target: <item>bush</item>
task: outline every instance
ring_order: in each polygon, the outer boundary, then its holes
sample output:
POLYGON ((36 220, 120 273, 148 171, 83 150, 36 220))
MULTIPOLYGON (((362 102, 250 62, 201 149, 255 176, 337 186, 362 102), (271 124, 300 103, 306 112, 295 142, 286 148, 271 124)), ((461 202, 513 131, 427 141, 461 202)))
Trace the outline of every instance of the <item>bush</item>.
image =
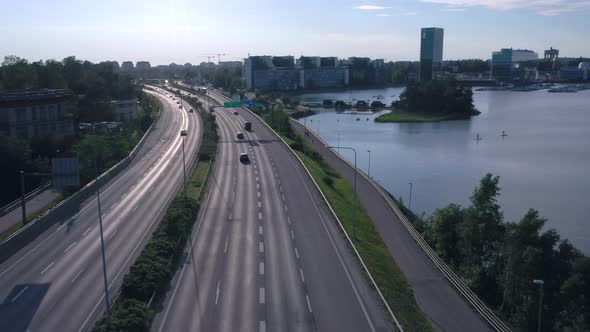
POLYGON ((324 179, 323 180, 325 184, 332 188, 333 188, 334 184, 334 180, 330 176, 326 176, 322 178, 324 179))
POLYGON ((150 323, 154 313, 147 305, 139 301, 132 299, 124 299, 119 302, 113 307, 111 324, 107 326, 106 316, 104 317, 95 324, 94 329, 95 332, 102 332, 131 331, 133 332, 150 331, 150 323))

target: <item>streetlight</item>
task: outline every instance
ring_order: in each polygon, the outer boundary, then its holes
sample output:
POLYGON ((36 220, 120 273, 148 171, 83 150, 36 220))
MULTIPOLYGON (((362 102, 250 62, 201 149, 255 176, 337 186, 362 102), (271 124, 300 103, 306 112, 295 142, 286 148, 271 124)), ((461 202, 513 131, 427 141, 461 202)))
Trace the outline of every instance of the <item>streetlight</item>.
POLYGON ((369 178, 371 177, 370 173, 371 157, 371 151, 370 149, 368 150, 367 151, 369 155, 368 164, 368 174, 369 178))
POLYGON ((409 204, 408 209, 411 210, 411 206, 412 196, 413 183, 411 181, 409 184, 410 188, 409 199, 409 204))
MULTIPOLYGON (((94 146, 94 155, 95 177, 95 181, 97 200, 99 220, 100 235, 101 243, 102 260, 103 266, 103 274, 105 297, 105 301, 107 320, 107 326, 109 326, 111 322, 110 302, 109 297, 108 288, 106 267, 105 248, 103 230, 102 216, 101 207, 99 187, 98 180, 99 173, 98 168, 97 154, 96 143, 94 146)), ((91 123, 93 136, 95 136, 95 123, 91 123)))
MULTIPOLYGON (((356 182, 357 175, 356 177, 357 171, 357 154, 355 149, 350 147, 338 147, 339 149, 343 149, 352 150, 354 153, 354 193, 353 214, 353 238, 356 238, 357 218, 357 180, 356 182)), ((331 149, 335 149, 335 147, 331 146, 327 146, 327 148, 331 149)))
POLYGON ((539 285, 539 301, 538 320, 538 327, 537 331, 540 332, 541 330, 541 322, 542 308, 543 294, 543 290, 544 280, 538 279, 536 279, 532 281, 534 284, 539 285))
POLYGON ((187 131, 186 129, 182 129, 180 132, 180 136, 182 137, 182 147, 183 165, 184 189, 184 193, 185 199, 186 201, 187 193, 186 177, 185 158, 185 141, 184 137, 188 136, 187 135, 187 131))

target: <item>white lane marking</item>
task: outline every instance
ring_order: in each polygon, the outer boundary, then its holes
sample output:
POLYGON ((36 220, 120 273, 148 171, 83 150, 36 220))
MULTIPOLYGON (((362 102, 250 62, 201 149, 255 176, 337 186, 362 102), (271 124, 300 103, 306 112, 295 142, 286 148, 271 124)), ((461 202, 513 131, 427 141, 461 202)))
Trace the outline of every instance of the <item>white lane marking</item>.
POLYGON ((261 240, 259 243, 259 252, 262 253, 264 252, 264 244, 261 240))
POLYGON ((42 270, 41 274, 43 274, 52 267, 55 263, 55 261, 52 261, 46 268, 42 270))
POLYGON ((133 191, 133 190, 136 186, 138 184, 134 184, 129 190, 129 192, 133 191))
POLYGON ((121 200, 125 199, 127 197, 128 193, 125 193, 121 198, 121 200))
POLYGON ((117 202, 116 202, 112 205, 111 210, 113 210, 118 206, 119 202, 118 200, 117 202))
POLYGON ((25 286, 17 295, 12 298, 10 302, 13 302, 25 292, 29 287, 30 286, 25 286))
POLYGON ((264 262, 260 262, 259 265, 259 273, 260 275, 264 275, 264 262))
POLYGON ((118 231, 118 229, 117 229, 108 237, 108 241, 109 240, 115 236, 115 235, 118 231))
POLYGON ((89 227, 83 234, 82 236, 84 236, 89 232, 91 232, 89 231, 93 228, 91 227, 89 227))
POLYGON ((301 268, 299 268, 301 280, 304 284, 305 282, 305 280, 303 272, 301 268))
POLYGON ((136 205, 132 211, 131 213, 134 213, 137 209, 139 205, 136 205))
POLYGON ((261 208, 261 201, 258 201, 258 208, 261 208))
POLYGON ((281 194, 281 197, 284 202, 285 200, 285 198, 284 194, 281 194))
POLYGON ((257 193, 258 198, 259 197, 261 196, 261 192, 259 190, 257 193))
POLYGON ((261 220, 262 220, 262 212, 258 212, 258 219, 261 220))
POLYGON ((77 244, 77 242, 73 242, 72 244, 65 249, 64 253, 66 253, 71 249, 77 244))
POLYGON ((217 285, 216 294, 215 303, 217 306, 219 297, 220 289, 220 281, 218 281, 217 285))
POLYGON ((75 281, 79 276, 80 275, 85 271, 86 267, 85 267, 81 269, 74 277, 71 281, 72 283, 75 282, 75 281))
POLYGON ((260 321, 259 324, 259 332, 266 332, 265 323, 265 321, 260 321))
POLYGON ((228 218, 231 222, 233 214, 231 213, 230 213, 228 218))
POLYGON ((284 208, 285 212, 288 212, 288 208, 286 204, 285 203, 284 208))
POLYGON ((256 177, 256 181, 258 182, 259 181, 259 177, 256 177))
POLYGON ((259 234, 262 235, 263 233, 263 227, 261 226, 259 226, 259 234))
POLYGON ((258 174, 258 170, 255 169, 255 174, 258 174))
POLYGON ((282 185, 279 185, 279 189, 282 194, 283 192, 283 190, 282 185))
POLYGON ((259 289, 259 303, 261 304, 265 304, 265 289, 266 288, 262 287, 260 288, 259 289))
POLYGON ((289 224, 291 224, 291 220, 289 216, 287 216, 288 225, 289 224))
POLYGON ((254 168, 257 168, 256 162, 254 160, 254 168))
POLYGON ((257 190, 258 189, 260 189, 260 186, 258 182, 256 185, 257 190))
POLYGON ((312 313, 312 310, 310 300, 308 295, 306 295, 306 299, 309 312, 312 313))
POLYGON ((299 255, 298 250, 295 246, 294 250, 296 258, 299 259, 300 258, 299 255))
POLYGON ((290 232, 292 240, 296 240, 294 238, 294 234, 293 230, 290 230, 290 232))
POLYGON ((281 185, 281 183, 280 179, 277 179, 278 184, 281 185))
POLYGON ((155 186, 156 185, 152 185, 150 189, 149 188, 149 193, 150 193, 154 190, 155 186))
POLYGON ((228 252, 227 251, 228 245, 228 236, 226 236, 224 249, 224 253, 228 252))

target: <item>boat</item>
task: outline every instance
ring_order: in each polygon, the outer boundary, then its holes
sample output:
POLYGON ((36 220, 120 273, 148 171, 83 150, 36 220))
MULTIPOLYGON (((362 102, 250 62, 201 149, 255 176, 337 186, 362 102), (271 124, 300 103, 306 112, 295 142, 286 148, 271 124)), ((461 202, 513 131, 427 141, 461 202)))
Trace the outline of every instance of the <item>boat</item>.
POLYGON ((579 91, 580 90, 578 87, 574 86, 560 86, 562 87, 557 87, 549 89, 548 92, 555 93, 574 93, 579 91))

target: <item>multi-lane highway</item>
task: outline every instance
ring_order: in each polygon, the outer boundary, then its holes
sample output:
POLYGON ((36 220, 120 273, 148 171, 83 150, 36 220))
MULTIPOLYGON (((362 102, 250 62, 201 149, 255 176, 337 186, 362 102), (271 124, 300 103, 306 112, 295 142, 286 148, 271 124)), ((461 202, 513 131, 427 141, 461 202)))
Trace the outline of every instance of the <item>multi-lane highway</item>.
MULTIPOLYGON (((162 310, 156 317, 152 326, 155 331, 391 331, 392 323, 388 321, 374 291, 370 288, 333 218, 311 179, 289 150, 255 117, 245 110, 217 108, 215 112, 220 135, 219 150, 208 193, 187 249, 188 255, 180 271, 176 274, 162 310), (251 162, 245 165, 238 160, 241 153, 249 153, 251 162), (245 120, 253 122, 253 130, 247 133, 243 128, 245 120), (243 140, 235 138, 238 131, 246 133, 243 140)), ((212 95, 219 103, 223 101, 222 96, 212 95)))
MULTIPOLYGON (((52 227, 0 266, 0 331, 77 331, 90 329, 104 311, 104 292, 96 196, 92 196, 72 218, 52 227)), ((188 129, 185 144, 187 163, 194 161, 201 133, 199 117, 180 108, 174 100, 160 93, 152 93, 162 101, 163 107, 159 121, 155 124, 141 149, 131 165, 101 189, 101 198, 106 249, 107 273, 112 297, 120 287, 124 275, 145 244, 168 204, 182 183, 182 143, 179 133, 182 128, 188 129)))

